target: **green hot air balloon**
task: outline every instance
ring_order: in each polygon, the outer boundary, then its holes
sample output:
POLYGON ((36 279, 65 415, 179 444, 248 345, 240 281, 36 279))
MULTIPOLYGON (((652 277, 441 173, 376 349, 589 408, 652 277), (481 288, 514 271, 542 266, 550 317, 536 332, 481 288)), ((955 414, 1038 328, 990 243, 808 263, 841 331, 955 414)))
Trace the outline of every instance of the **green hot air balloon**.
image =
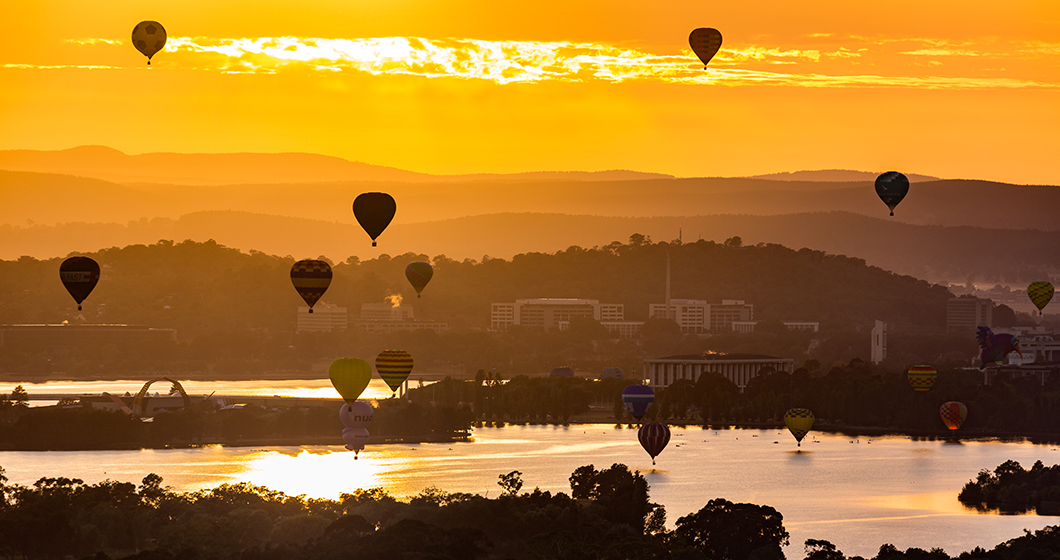
POLYGON ((392 220, 396 212, 396 202, 389 194, 376 192, 369 192, 358 195, 353 204, 353 211, 358 222, 371 238, 373 247, 377 245, 376 239, 386 228, 392 220))
POLYGON ((334 361, 329 368, 329 376, 334 386, 345 402, 350 405, 354 403, 367 386, 372 376, 371 366, 365 360, 357 358, 341 358, 334 361))

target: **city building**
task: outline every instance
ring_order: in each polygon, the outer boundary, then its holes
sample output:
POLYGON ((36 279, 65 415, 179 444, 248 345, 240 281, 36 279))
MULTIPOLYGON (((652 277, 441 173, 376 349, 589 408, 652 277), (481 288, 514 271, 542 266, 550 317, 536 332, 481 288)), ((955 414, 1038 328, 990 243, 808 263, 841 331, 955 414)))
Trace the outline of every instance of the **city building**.
POLYGON ((876 319, 875 325, 871 332, 871 340, 870 361, 874 364, 878 364, 886 358, 887 352, 887 324, 876 319))
POLYGON ((747 304, 742 300, 722 300, 721 303, 711 304, 704 300, 676 299, 670 299, 669 305, 665 303, 655 303, 649 305, 649 318, 668 318, 674 320, 685 333, 700 334, 708 331, 723 332, 734 330, 733 322, 750 322, 753 318, 753 305, 747 304))
POLYGON ((297 317, 296 332, 320 332, 343 331, 348 327, 347 308, 329 304, 318 304, 313 307, 313 313, 309 313, 309 306, 301 306, 297 308, 297 317))
POLYGON ((761 355, 747 354, 706 352, 702 354, 670 356, 666 357, 644 360, 644 369, 649 385, 655 388, 665 388, 678 379, 687 379, 695 383, 704 372, 716 372, 726 377, 736 385, 741 392, 750 380, 758 375, 764 367, 790 373, 794 371, 794 360, 761 355))
MULTIPOLYGON (((784 321, 781 323, 791 331, 819 332, 819 322, 799 321, 784 321)), ((740 333, 749 333, 754 331, 758 321, 732 321, 731 325, 732 331, 740 333)))
POLYGON ((547 330, 560 328, 560 322, 568 322, 574 318, 589 318, 602 323, 624 321, 624 304, 615 304, 601 303, 597 300, 557 298, 518 299, 513 303, 492 303, 491 308, 491 330, 500 331, 515 325, 531 327, 539 327, 547 330))
POLYGON ((413 306, 403 304, 399 301, 382 303, 362 303, 359 319, 353 322, 351 328, 374 333, 389 333, 398 331, 427 329, 437 332, 443 332, 449 329, 448 324, 444 322, 419 320, 415 319, 413 306))
POLYGON ((710 305, 704 300, 670 299, 669 306, 665 303, 649 304, 649 318, 660 318, 674 320, 681 328, 682 332, 696 334, 706 332, 710 327, 710 305))
POLYGON ((972 297, 950 298, 947 302, 947 330, 956 330, 969 329, 974 331, 979 326, 992 327, 992 312, 993 304, 992 300, 972 297))

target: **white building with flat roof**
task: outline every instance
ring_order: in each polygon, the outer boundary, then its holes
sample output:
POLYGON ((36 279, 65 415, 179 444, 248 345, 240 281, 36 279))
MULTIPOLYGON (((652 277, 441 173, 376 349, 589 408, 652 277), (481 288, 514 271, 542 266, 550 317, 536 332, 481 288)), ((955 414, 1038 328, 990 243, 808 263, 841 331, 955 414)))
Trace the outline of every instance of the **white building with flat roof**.
POLYGON ((708 372, 715 372, 724 376, 734 383, 742 392, 749 381, 758 375, 764 367, 789 373, 794 372, 794 360, 773 357, 764 355, 714 352, 708 352, 700 354, 671 356, 644 360, 644 369, 649 385, 655 388, 665 388, 681 378, 697 382, 701 375, 708 372))
POLYGON ((544 328, 545 330, 558 329, 561 322, 568 322, 574 318, 589 318, 602 323, 624 321, 624 304, 601 303, 597 300, 566 298, 517 299, 514 303, 492 303, 491 308, 491 330, 500 331, 515 325, 544 328))
POLYGON ((313 307, 313 313, 309 312, 310 308, 306 306, 297 307, 297 315, 296 332, 329 332, 346 330, 348 326, 347 308, 331 304, 318 304, 313 307))
POLYGON ((874 364, 878 364, 886 358, 887 354, 887 324, 876 319, 875 325, 871 332, 871 338, 870 361, 874 364))
POLYGON ((697 334, 709 331, 716 332, 727 332, 731 330, 739 330, 732 327, 734 322, 749 322, 753 320, 753 304, 747 304, 742 300, 723 300, 719 303, 710 304, 705 300, 677 299, 671 299, 669 305, 665 303, 654 303, 649 305, 649 318, 668 318, 675 321, 681 328, 683 332, 697 334))

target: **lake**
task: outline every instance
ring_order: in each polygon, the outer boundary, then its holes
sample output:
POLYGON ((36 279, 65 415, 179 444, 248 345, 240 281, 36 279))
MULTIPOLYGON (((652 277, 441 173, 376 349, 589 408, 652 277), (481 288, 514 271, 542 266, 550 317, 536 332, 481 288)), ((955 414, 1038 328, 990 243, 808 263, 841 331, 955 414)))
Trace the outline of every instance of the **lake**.
POLYGON ((147 473, 158 473, 174 490, 195 490, 229 482, 249 482, 296 495, 331 498, 358 488, 382 488, 396 496, 411 496, 431 486, 451 492, 468 492, 494 497, 499 494, 498 475, 521 470, 525 492, 534 488, 570 493, 568 478, 577 467, 592 464, 599 470, 619 462, 643 473, 650 485, 651 501, 665 505, 671 528, 678 517, 697 511, 713 497, 772 506, 782 513, 792 541, 785 554, 790 558, 803 558, 803 542, 809 538, 830 540, 846 554, 873 557, 884 542, 902 549, 941 547, 952 556, 979 546, 988 549, 1031 530, 1060 523, 1059 517, 983 515, 963 507, 955 498, 960 489, 982 469, 992 469, 1010 458, 1028 468, 1038 459, 1049 465, 1060 462, 1060 453, 1054 445, 989 441, 915 441, 906 437, 853 438, 837 434, 809 434, 800 451, 786 430, 703 430, 699 428, 672 428, 673 437, 654 465, 638 443, 635 430, 594 424, 565 426, 517 426, 476 429, 472 443, 371 445, 356 458, 339 446, 245 448, 212 446, 198 449, 70 452, 0 452, 0 462, 11 482, 30 484, 41 476, 73 476, 91 484, 106 479, 138 483, 147 473))

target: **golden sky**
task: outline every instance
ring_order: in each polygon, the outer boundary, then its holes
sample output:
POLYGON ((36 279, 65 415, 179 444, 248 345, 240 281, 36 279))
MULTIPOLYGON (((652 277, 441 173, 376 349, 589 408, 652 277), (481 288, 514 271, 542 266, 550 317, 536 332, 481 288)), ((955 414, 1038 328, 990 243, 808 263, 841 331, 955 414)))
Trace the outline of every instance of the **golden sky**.
POLYGON ((0 17, 0 149, 59 149, 88 144, 107 145, 126 152, 312 152, 428 173, 630 169, 688 176, 729 176, 812 169, 896 170, 954 178, 977 178, 1022 183, 1060 183, 1060 0, 861 2, 857 1, 545 0, 529 3, 502 3, 479 0, 314 0, 59 1, 6 2, 0 17), (155 19, 166 27, 170 40, 149 66, 128 40, 134 24, 155 19), (706 71, 688 48, 687 35, 695 27, 716 27, 725 36, 721 49, 706 71))

